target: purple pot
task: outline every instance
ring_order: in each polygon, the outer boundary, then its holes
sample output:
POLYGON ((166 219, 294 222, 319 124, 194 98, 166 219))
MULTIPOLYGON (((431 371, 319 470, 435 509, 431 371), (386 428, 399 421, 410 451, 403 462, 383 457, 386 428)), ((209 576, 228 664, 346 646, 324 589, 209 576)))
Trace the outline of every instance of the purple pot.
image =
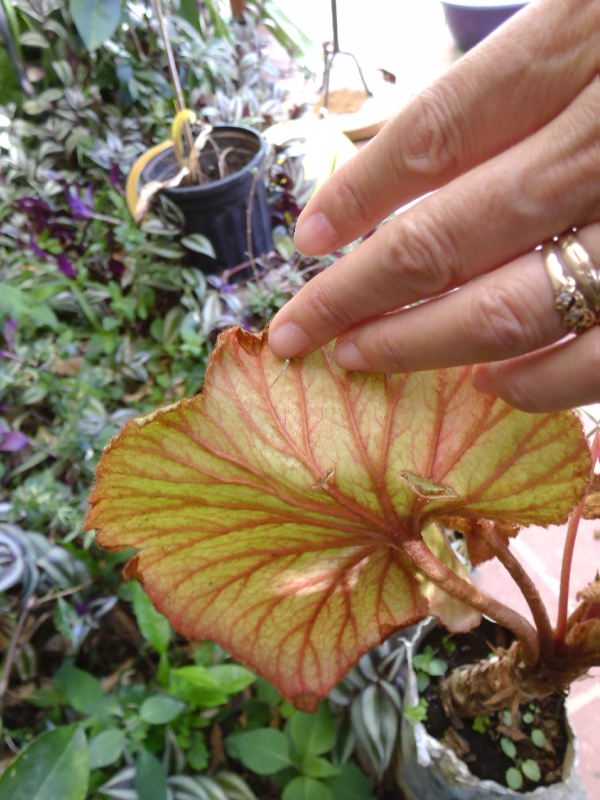
POLYGON ((527 4, 527 0, 497 0, 497 3, 492 0, 442 0, 445 18, 447 23, 458 46, 464 51, 468 50, 477 44, 516 12, 527 4))

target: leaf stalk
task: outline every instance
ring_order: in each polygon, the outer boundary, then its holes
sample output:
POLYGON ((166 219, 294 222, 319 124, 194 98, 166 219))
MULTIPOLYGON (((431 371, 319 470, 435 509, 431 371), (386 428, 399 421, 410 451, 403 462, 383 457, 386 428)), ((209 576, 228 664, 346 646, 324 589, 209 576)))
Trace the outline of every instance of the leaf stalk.
POLYGON ((483 592, 477 587, 460 577, 450 569, 431 551, 421 538, 403 542, 402 549, 421 573, 449 595, 469 605, 492 619, 512 632, 521 644, 523 658, 529 664, 535 664, 539 661, 540 650, 537 632, 527 619, 517 612, 483 592))

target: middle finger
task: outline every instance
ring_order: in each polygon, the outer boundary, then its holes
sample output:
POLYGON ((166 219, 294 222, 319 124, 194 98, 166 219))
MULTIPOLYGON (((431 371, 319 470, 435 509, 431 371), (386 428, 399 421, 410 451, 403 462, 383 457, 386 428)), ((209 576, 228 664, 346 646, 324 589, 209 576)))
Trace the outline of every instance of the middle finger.
MULTIPOLYGON (((554 308, 554 291, 544 268, 541 252, 535 251, 471 282, 456 292, 407 310, 388 315, 356 328, 336 342, 335 358, 343 369, 383 372, 401 372, 503 360, 541 349, 564 337, 565 331, 559 314, 554 308)), ((595 263, 600 262, 600 222, 581 229, 577 235, 595 263)))

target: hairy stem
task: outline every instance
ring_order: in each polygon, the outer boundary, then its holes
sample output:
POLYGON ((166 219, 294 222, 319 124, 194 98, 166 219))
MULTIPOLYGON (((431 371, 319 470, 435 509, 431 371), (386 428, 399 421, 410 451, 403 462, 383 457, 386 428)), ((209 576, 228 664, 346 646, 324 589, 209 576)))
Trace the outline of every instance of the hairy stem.
POLYGON ((508 546, 491 525, 481 525, 478 529, 479 536, 486 542, 514 580, 526 601, 531 611, 536 626, 541 656, 546 658, 554 651, 554 635, 548 613, 535 584, 519 562, 512 553, 508 546))
POLYGON ((562 561, 556 632, 555 636, 556 648, 560 651, 564 646, 567 627, 568 605, 570 579, 574 549, 583 509, 583 499, 572 513, 569 520, 562 561))
POLYGON ((421 539, 403 542, 403 550, 420 572, 449 595, 469 605, 510 630, 520 642, 523 658, 529 664, 537 664, 539 657, 539 643, 536 631, 533 627, 522 615, 488 595, 467 581, 461 578, 438 559, 421 539))
POLYGON ((523 663, 520 642, 514 642, 509 649, 499 651, 495 657, 455 668, 440 684, 440 696, 448 717, 470 718, 516 707, 565 690, 576 680, 585 675, 589 668, 588 659, 556 658, 552 656, 547 660, 533 666, 523 663))

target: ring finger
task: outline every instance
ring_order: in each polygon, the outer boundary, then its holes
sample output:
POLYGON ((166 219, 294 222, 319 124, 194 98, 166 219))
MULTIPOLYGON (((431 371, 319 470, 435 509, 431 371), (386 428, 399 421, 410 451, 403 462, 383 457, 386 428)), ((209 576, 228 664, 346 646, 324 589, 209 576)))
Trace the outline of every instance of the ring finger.
MULTIPOLYGON (((561 339, 566 333, 559 314, 554 308, 554 291, 544 268, 541 253, 534 251, 472 281, 459 290, 415 307, 381 317, 353 329, 338 339, 335 351, 336 360, 344 369, 389 372, 421 370, 470 363, 480 363, 507 359, 537 350, 561 339)), ((600 223, 594 223, 580 230, 577 235, 594 263, 600 263, 600 223)))

